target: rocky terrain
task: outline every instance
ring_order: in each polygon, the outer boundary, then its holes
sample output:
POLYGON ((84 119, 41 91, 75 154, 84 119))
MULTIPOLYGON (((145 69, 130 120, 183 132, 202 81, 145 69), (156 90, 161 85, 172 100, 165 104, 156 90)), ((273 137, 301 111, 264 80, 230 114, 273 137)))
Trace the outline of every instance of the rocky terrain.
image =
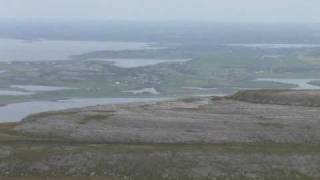
POLYGON ((119 105, 106 105, 31 115, 18 124, 2 124, 0 130, 0 177, 6 178, 53 179, 57 178, 94 179, 237 179, 320 179, 320 134, 318 130, 320 126, 320 107, 317 100, 320 93, 316 91, 297 91, 259 90, 257 91, 244 91, 229 97, 195 97, 159 102, 119 105), (306 99, 313 100, 311 105, 308 101, 300 101, 306 99))
POLYGON ((63 139, 79 142, 110 143, 213 143, 238 142, 255 142, 268 141, 282 143, 320 143, 320 124, 319 107, 313 107, 285 106, 278 105, 256 104, 237 101, 230 99, 215 100, 210 98, 194 98, 153 103, 112 106, 109 105, 69 110, 61 112, 52 112, 33 115, 27 118, 15 128, 16 131, 30 135, 63 139))

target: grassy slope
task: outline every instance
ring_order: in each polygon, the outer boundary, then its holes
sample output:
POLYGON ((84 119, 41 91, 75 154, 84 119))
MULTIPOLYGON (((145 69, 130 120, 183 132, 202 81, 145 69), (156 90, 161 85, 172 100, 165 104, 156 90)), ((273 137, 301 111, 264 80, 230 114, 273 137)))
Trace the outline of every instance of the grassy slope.
POLYGON ((315 174, 311 174, 317 171, 316 164, 319 157, 320 145, 314 144, 302 144, 248 143, 206 144, 193 144, 189 145, 177 144, 75 144, 71 142, 61 142, 54 140, 25 137, 14 133, 9 130, 15 126, 15 124, 0 124, 0 179, 20 179, 29 180, 46 178, 53 179, 117 179, 157 180, 160 179, 211 179, 215 177, 218 179, 279 179, 283 180, 288 179, 314 179, 315 174), (297 158, 302 161, 297 163, 297 158), (291 166, 293 162, 296 166, 291 166), (309 162, 305 165, 303 162, 309 162))
MULTIPOLYGON (((280 163, 269 162, 265 159, 272 159, 275 155, 278 160, 284 160, 288 158, 297 157, 305 161, 308 156, 318 155, 320 149, 319 145, 279 144, 236 144, 214 145, 190 145, 186 146, 182 145, 77 145, 58 143, 47 143, 21 142, 17 143, 5 144, 6 147, 13 149, 10 156, 3 159, 2 163, 14 164, 13 169, 9 169, 6 173, 8 177, 31 176, 38 176, 42 177, 49 176, 68 176, 72 175, 85 176, 89 176, 93 174, 96 176, 116 177, 120 179, 126 179, 122 177, 129 177, 133 179, 147 179, 151 180, 162 179, 169 177, 176 179, 207 179, 206 176, 215 177, 220 177, 221 179, 233 177, 233 179, 242 178, 249 178, 251 174, 261 178, 272 179, 312 179, 310 174, 295 169, 285 165, 280 164, 278 168, 273 168, 269 167, 280 163), (40 169, 32 170, 37 162, 43 167, 47 167, 50 169, 38 170, 40 169), (254 171, 251 166, 257 164, 259 173, 254 171), (54 158, 61 159, 62 162, 49 162, 55 160, 54 158), (232 161, 240 161, 247 165, 243 166, 237 162, 233 163, 232 161), (192 173, 197 167, 200 172, 196 172, 192 173), (256 157, 256 161, 251 159, 256 157), (191 176, 199 176, 198 178, 191 176)), ((303 167, 309 170, 309 167, 303 167)))

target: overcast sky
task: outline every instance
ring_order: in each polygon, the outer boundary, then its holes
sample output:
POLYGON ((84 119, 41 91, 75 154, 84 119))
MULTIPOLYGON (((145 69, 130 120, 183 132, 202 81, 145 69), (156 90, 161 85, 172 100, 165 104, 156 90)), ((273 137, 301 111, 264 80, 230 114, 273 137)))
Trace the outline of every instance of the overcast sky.
POLYGON ((28 18, 81 19, 98 19, 144 20, 196 20, 226 22, 320 22, 320 0, 0 0, 0 18, 28 18))

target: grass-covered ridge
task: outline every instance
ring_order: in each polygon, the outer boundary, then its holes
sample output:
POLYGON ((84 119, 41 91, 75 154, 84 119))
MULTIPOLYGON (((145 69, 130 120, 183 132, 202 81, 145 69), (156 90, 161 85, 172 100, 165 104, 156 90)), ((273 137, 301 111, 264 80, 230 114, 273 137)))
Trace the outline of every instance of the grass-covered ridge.
POLYGON ((237 100, 250 102, 254 103, 269 104, 288 105, 305 106, 319 107, 320 105, 320 91, 312 90, 247 90, 245 91, 241 91, 230 97, 230 99, 234 99, 237 100))

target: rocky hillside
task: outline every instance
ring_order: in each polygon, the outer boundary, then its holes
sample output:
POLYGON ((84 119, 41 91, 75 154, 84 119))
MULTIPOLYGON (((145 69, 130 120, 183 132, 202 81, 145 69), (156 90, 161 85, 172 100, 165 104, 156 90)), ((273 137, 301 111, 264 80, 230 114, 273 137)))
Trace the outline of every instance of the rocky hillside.
MULTIPOLYGON (((255 104, 231 100, 213 100, 210 98, 194 98, 190 99, 143 104, 137 104, 114 106, 107 105, 57 112, 52 112, 33 115, 27 118, 19 125, 15 129, 16 131, 30 135, 54 138, 60 138, 80 142, 109 143, 214 143, 237 142, 261 142, 268 141, 272 142, 311 143, 320 143, 320 134, 318 130, 320 126, 319 108, 315 107, 307 107, 260 104, 255 104)), ((269 103, 279 100, 276 96, 271 96, 269 103)), ((286 99, 291 96, 284 93, 286 99)), ((288 92, 288 94, 292 94, 296 92, 288 92)))
POLYGON ((12 178, 33 179, 53 179, 58 178, 65 179, 72 176, 81 179, 135 179, 139 180, 178 179, 271 179, 291 180, 296 179, 315 179, 320 178, 319 170, 320 158, 320 107, 316 106, 319 92, 313 91, 294 91, 262 90, 260 91, 244 91, 230 97, 199 97, 159 102, 121 105, 106 105, 31 115, 18 124, 0 126, 0 179, 12 178), (304 98, 313 99, 311 104, 304 98))

